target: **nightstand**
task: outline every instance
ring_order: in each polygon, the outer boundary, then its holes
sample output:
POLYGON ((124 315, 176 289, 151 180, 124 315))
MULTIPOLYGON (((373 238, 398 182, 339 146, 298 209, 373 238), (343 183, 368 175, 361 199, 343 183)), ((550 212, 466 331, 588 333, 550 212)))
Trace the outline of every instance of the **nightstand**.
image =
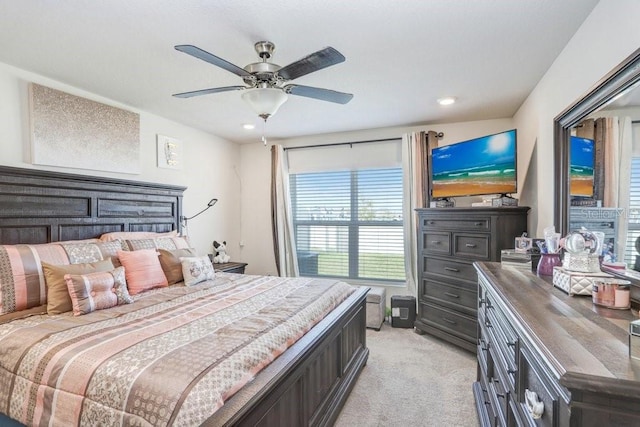
POLYGON ((230 262, 226 263, 215 263, 213 264, 215 272, 235 273, 240 274, 244 274, 245 268, 248 264, 239 262, 230 262))

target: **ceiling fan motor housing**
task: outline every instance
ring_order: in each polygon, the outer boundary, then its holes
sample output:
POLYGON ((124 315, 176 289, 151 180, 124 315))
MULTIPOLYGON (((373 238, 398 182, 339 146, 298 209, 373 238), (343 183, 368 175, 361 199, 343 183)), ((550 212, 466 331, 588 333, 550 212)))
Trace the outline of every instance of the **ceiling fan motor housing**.
MULTIPOLYGON (((244 69, 248 72, 252 74, 258 82, 268 82, 274 84, 278 81, 276 80, 275 73, 281 68, 279 65, 267 62, 260 62, 247 65, 244 69)), ((251 85, 255 83, 250 77, 243 78, 246 84, 251 85)))

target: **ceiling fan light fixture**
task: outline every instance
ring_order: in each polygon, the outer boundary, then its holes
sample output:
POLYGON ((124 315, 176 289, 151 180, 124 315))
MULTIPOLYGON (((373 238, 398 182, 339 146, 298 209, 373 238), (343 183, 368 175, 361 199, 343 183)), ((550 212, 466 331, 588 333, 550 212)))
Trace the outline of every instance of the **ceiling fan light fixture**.
POLYGON ((253 89, 249 89, 242 94, 242 98, 259 116, 265 120, 275 114, 283 103, 287 101, 288 95, 280 89, 274 88, 257 88, 253 89))

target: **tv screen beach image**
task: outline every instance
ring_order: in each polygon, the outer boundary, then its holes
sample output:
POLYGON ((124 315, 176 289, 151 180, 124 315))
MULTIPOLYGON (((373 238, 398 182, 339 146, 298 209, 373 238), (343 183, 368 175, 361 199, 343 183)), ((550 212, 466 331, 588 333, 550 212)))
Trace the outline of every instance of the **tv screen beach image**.
POLYGON ((570 139, 570 195, 575 196, 580 196, 589 197, 593 196, 594 176, 594 140, 572 136, 570 139))
POLYGON ((517 192, 516 159, 516 132, 514 130, 432 149, 432 197, 437 198, 489 194, 508 194, 517 192))

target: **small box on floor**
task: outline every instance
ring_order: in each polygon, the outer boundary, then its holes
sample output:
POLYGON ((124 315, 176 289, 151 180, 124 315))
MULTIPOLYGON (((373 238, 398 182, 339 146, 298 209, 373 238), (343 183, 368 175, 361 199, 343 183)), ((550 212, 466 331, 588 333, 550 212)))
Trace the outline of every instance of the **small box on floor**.
POLYGON ((416 316, 416 298, 412 296, 393 295, 391 298, 391 326, 401 328, 413 328, 416 316))

